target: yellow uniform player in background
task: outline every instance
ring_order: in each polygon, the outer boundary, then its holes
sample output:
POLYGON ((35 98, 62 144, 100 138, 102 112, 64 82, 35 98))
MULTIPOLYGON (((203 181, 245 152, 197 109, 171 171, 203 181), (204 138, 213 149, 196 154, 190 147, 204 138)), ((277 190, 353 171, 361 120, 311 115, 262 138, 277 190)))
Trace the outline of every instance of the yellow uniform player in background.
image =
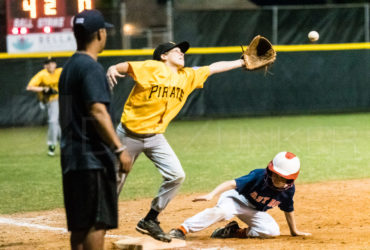
MULTIPOLYGON (((154 238, 163 241, 171 242, 171 237, 160 228, 157 216, 165 208, 177 192, 186 177, 179 160, 169 144, 163 134, 171 120, 179 113, 192 91, 198 88, 203 88, 203 84, 210 75, 235 69, 244 66, 244 61, 240 59, 232 61, 215 62, 208 66, 198 67, 184 67, 184 56, 189 47, 188 41, 177 44, 169 42, 160 45, 155 49, 152 60, 133 62, 125 62, 109 67, 107 74, 108 80, 112 87, 117 83, 116 77, 124 77, 126 73, 134 79, 135 84, 124 106, 121 122, 117 128, 117 133, 123 143, 134 160, 143 152, 155 165, 163 177, 163 181, 158 193, 152 202, 150 211, 137 225, 136 229, 141 233, 148 234, 154 238)), ((121 191, 126 176, 124 173, 118 186, 118 192, 121 191)))
POLYGON ((60 136, 59 116, 58 99, 58 85, 59 79, 63 68, 57 68, 57 64, 54 58, 48 58, 44 63, 44 69, 40 71, 32 78, 28 84, 27 89, 29 91, 36 92, 40 101, 40 105, 42 109, 47 108, 48 116, 48 136, 47 136, 48 154, 50 156, 54 156, 57 143, 60 136))

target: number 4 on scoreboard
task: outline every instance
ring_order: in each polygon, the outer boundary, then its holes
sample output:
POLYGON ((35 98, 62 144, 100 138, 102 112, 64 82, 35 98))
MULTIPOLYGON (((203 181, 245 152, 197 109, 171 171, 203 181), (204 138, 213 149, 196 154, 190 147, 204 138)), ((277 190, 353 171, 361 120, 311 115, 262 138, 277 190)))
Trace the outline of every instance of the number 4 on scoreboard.
POLYGON ((36 10, 36 0, 23 0, 22 5, 22 7, 24 11, 28 11, 30 12, 30 16, 31 18, 35 18, 37 17, 36 10))

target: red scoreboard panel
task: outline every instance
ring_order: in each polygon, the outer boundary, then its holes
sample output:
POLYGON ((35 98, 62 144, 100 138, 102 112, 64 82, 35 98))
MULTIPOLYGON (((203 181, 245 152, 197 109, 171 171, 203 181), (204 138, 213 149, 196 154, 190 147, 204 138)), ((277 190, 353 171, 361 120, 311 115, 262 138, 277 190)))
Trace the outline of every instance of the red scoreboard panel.
POLYGON ((6 0, 7 32, 7 42, 8 52, 12 53, 23 52, 27 52, 48 51, 46 50, 54 51, 60 48, 60 50, 71 50, 74 45, 74 39, 72 35, 72 19, 74 15, 85 9, 92 9, 94 6, 93 0, 6 0), (62 40, 66 40, 65 46, 61 46, 63 42, 62 40), (49 40, 49 46, 44 42, 49 40))

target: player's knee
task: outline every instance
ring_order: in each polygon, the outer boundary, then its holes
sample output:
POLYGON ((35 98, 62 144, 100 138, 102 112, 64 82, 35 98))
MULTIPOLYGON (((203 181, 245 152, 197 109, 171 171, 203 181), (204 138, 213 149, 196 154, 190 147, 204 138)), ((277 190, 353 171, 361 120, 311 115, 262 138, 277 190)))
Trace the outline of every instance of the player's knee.
POLYGON ((264 236, 265 237, 267 238, 272 237, 276 237, 280 235, 280 231, 279 226, 276 225, 276 226, 269 227, 264 236))
POLYGON ((186 176, 184 172, 182 171, 183 172, 176 173, 176 175, 174 177, 174 182, 180 184, 182 184, 184 181, 186 176))
POLYGON ((247 232, 248 237, 265 238, 269 238, 276 237, 280 235, 280 230, 278 225, 277 224, 275 225, 271 225, 263 227, 252 227, 250 228, 248 234, 247 232))
POLYGON ((166 182, 174 184, 182 184, 184 182, 185 178, 185 172, 181 169, 176 170, 178 171, 173 171, 168 174, 166 175, 168 176, 164 176, 166 180, 166 182))
POLYGON ((274 219, 270 224, 269 222, 268 231, 268 235, 271 237, 275 237, 280 235, 280 230, 279 226, 275 221, 274 219))

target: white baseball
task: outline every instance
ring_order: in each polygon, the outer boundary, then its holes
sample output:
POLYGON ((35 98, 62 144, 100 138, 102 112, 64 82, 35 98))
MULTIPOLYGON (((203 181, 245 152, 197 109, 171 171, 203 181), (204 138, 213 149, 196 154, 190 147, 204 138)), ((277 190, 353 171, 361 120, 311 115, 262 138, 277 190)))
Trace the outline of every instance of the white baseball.
POLYGON ((308 37, 311 42, 316 42, 319 38, 319 33, 316 31, 311 31, 308 33, 308 37))

